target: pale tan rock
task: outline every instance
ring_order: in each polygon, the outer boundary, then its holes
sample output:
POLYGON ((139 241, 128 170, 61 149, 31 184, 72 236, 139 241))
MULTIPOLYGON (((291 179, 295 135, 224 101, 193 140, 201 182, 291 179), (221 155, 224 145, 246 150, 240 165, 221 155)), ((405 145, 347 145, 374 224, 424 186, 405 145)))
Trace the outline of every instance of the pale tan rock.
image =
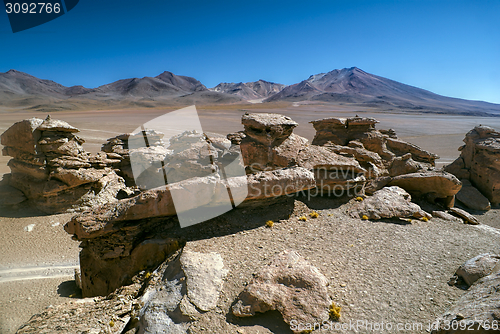
POLYGON ((329 319, 329 308, 332 303, 328 291, 328 280, 317 268, 311 265, 295 251, 285 250, 274 257, 269 265, 264 267, 255 274, 248 285, 239 296, 237 302, 232 308, 233 314, 239 317, 246 317, 253 316, 257 313, 263 313, 275 309, 281 313, 285 322, 289 324, 294 320, 298 323, 321 323, 329 319))
POLYGON ((419 219, 425 217, 429 220, 432 216, 423 210, 416 204, 411 202, 411 196, 402 188, 395 186, 387 187, 375 192, 372 196, 368 196, 361 201, 353 201, 348 211, 351 216, 357 218, 371 219, 394 218, 411 218, 411 217, 419 219))
POLYGON ((61 132, 65 132, 74 133, 79 132, 79 129, 76 128, 72 126, 66 122, 61 120, 52 119, 49 114, 49 116, 38 126, 38 130, 43 131, 61 132))
POLYGON ((489 127, 485 126, 477 126, 467 133, 464 139, 465 145, 460 148, 461 154, 459 158, 453 163, 444 169, 462 178, 468 178, 481 193, 494 205, 500 203, 500 133, 489 127))
POLYGON ((398 186, 404 189, 414 196, 422 196, 426 195, 432 199, 438 198, 443 199, 444 203, 447 207, 452 207, 454 202, 453 200, 455 196, 461 188, 461 182, 452 174, 445 172, 419 172, 415 173, 407 174, 394 177, 388 184, 391 186, 398 186))
POLYGON ((6 147, 10 147, 19 150, 33 154, 36 150, 36 146, 40 137, 40 131, 37 131, 37 129, 43 122, 43 120, 38 118, 32 118, 25 120, 21 121, 14 124, 4 132, 1 136, 1 144, 6 147))
POLYGON ((486 254, 481 254, 467 261, 463 264, 457 269, 456 274, 458 277, 462 278, 465 283, 469 286, 473 284, 479 279, 486 276, 491 274, 496 266, 500 261, 500 256, 492 253, 484 253, 486 254))
POLYGON ((465 222, 473 225, 477 225, 480 224, 478 220, 475 217, 464 210, 454 207, 450 208, 449 207, 449 212, 463 219, 464 219, 465 222))
POLYGON ((440 158, 435 154, 422 149, 416 145, 406 142, 402 140, 391 138, 390 137, 386 139, 386 144, 387 148, 397 155, 402 155, 407 153, 411 153, 413 159, 416 161, 426 162, 432 164, 430 165, 435 166, 435 160, 440 158))
POLYGON ((242 117, 242 123, 245 129, 245 134, 255 140, 267 146, 274 146, 278 145, 291 135, 293 130, 298 124, 289 117, 283 115, 267 113, 255 113, 251 114, 244 114, 242 117))

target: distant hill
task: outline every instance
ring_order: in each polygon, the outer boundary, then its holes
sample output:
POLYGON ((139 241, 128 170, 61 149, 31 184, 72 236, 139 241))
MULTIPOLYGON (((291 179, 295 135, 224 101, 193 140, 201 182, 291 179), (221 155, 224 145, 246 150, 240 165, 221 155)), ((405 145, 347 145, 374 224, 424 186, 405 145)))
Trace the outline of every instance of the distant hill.
POLYGON ((266 80, 259 80, 255 82, 239 83, 221 83, 215 87, 210 89, 211 90, 217 92, 226 93, 236 95, 240 97, 245 100, 253 100, 264 99, 276 94, 280 92, 286 85, 265 81, 266 80))
POLYGON ((43 80, 22 72, 11 70, 5 73, 0 73, 0 108, 37 110, 44 111, 71 110, 98 108, 154 107, 218 104, 251 103, 260 102, 266 103, 283 101, 293 103, 300 102, 350 106, 354 108, 367 108, 384 111, 428 112, 437 113, 500 116, 500 105, 479 101, 473 101, 447 97, 365 72, 358 68, 352 67, 314 75, 296 84, 288 86, 263 80, 244 83, 221 83, 210 90, 194 77, 180 76, 166 71, 155 77, 132 78, 119 80, 96 88, 86 88, 82 86, 67 87, 50 80, 43 80))
POLYGON ((398 109, 431 112, 470 114, 500 114, 500 105, 478 101, 473 101, 442 96, 428 91, 365 72, 358 68, 352 67, 314 75, 299 83, 288 86, 278 93, 266 99, 265 102, 284 101, 296 102, 301 101, 317 101, 333 103, 346 103, 389 110, 398 109))

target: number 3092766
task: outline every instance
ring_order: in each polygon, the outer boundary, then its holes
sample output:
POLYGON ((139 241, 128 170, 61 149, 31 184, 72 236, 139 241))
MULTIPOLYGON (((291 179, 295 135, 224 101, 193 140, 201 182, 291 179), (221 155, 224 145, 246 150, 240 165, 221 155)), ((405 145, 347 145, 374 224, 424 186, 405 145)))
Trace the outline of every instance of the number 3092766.
POLYGON ((21 4, 17 3, 11 4, 13 3, 6 3, 6 10, 7 14, 15 13, 16 14, 20 13, 27 14, 38 14, 45 13, 49 14, 54 13, 58 14, 61 10, 61 6, 59 2, 54 4, 50 3, 23 3, 21 4))

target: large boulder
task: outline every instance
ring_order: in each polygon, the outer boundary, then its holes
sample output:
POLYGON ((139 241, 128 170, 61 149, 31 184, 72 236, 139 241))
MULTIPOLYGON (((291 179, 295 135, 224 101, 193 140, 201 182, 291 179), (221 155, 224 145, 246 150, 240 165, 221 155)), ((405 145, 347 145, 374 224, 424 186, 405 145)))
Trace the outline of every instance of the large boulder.
POLYGON ((310 264, 296 252, 291 250, 286 250, 275 256, 269 265, 262 268, 259 272, 255 273, 251 281, 239 296, 237 301, 232 308, 233 314, 239 317, 248 317, 253 316, 257 313, 262 313, 272 310, 278 310, 282 315, 284 321, 290 325, 293 333, 300 333, 307 328, 298 328, 297 323, 301 325, 319 323, 329 320, 330 316, 329 312, 332 302, 328 292, 328 279, 315 267, 310 264))
POLYGON ((444 169, 460 178, 468 178, 471 182, 491 203, 495 205, 500 203, 500 132, 496 131, 492 128, 485 126, 477 126, 467 133, 464 139, 465 145, 459 148, 461 151, 460 157, 453 163, 444 169))
POLYGON ((200 317, 202 313, 216 308, 223 285, 223 280, 227 273, 221 256, 216 253, 200 253, 184 250, 163 264, 156 270, 141 299, 142 308, 139 313, 139 333, 188 333, 191 321, 200 317))
POLYGON ((441 200, 444 205, 451 208, 454 204, 454 196, 461 190, 461 182, 452 174, 445 172, 421 172, 397 176, 391 179, 391 181, 387 184, 390 186, 398 186, 404 189, 414 196, 417 197, 425 196, 432 201, 441 200))
POLYGON ((357 218, 378 220, 376 219, 403 218, 431 218, 431 215, 424 211, 416 204, 411 202, 411 196, 402 188, 395 186, 390 186, 377 191, 372 195, 360 200, 353 201, 348 211, 351 216, 357 218))

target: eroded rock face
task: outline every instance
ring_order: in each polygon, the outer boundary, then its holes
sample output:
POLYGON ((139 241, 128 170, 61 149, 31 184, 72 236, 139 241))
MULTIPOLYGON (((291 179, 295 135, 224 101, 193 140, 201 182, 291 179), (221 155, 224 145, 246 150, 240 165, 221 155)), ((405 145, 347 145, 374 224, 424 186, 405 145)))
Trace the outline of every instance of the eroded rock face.
POLYGON ((245 134, 256 141, 261 143, 266 146, 276 146, 283 142, 287 138, 291 135, 293 130, 298 124, 289 117, 277 114, 261 113, 256 113, 252 114, 246 114, 242 116, 242 123, 245 129, 245 134))
POLYGON ((500 133, 489 127, 485 126, 477 126, 467 133, 464 139, 465 145, 460 148, 461 152, 460 157, 453 163, 445 168, 445 170, 456 175, 457 177, 469 179, 474 187, 480 190, 483 195, 487 197, 490 202, 495 205, 500 203, 500 164, 499 160, 500 152, 500 133))
POLYGON ((453 207, 454 203, 454 196, 461 190, 461 182, 452 174, 445 172, 421 172, 417 173, 414 173, 402 175, 392 178, 388 184, 391 186, 398 186, 404 189, 414 196, 422 197, 423 196, 432 201, 440 199, 443 205, 447 207, 453 207))
POLYGON ((119 190, 125 187, 123 180, 109 167, 116 161, 108 159, 102 155, 92 155, 85 151, 81 145, 85 141, 76 135, 79 130, 63 121, 51 119, 49 115, 45 120, 34 118, 16 123, 1 135, 1 141, 4 146, 3 154, 13 157, 8 164, 11 170, 9 185, 21 191, 36 207, 47 213, 59 213, 68 210, 79 210, 109 202, 116 201, 116 196, 119 190))
POLYGON ((349 209, 349 213, 352 217, 366 219, 399 218, 415 218, 419 219, 425 217, 430 220, 431 215, 424 211, 416 204, 411 202, 411 196, 402 188, 395 186, 390 186, 377 191, 371 196, 366 197, 361 201, 355 201, 349 209))
POLYGON ((270 264, 256 273, 249 284, 239 296, 237 302, 232 308, 233 314, 239 317, 246 317, 253 316, 258 312, 263 313, 273 309, 281 313, 285 322, 290 324, 293 319, 302 324, 311 323, 321 323, 329 319, 329 311, 332 301, 328 293, 328 280, 317 268, 311 265, 295 251, 287 250, 277 255, 272 259, 270 264))
POLYGON ((500 321, 500 313, 498 307, 500 304, 500 272, 497 271, 476 281, 460 299, 455 304, 433 323, 434 327, 431 333, 436 334, 451 334, 468 332, 485 334, 499 332, 496 325, 494 331, 492 325, 500 321), (468 330, 462 331, 460 325, 460 321, 467 325, 468 330), (453 327, 449 325, 454 321, 458 324, 453 327))
POLYGON ((460 191, 456 195, 456 199, 458 200, 470 209, 482 211, 486 211, 492 209, 489 200, 484 196, 483 196, 481 192, 471 184, 469 180, 465 179, 461 179, 462 187, 460 191))
POLYGON ((477 256, 467 261, 463 264, 457 269, 456 274, 459 277, 469 286, 473 284, 479 279, 486 276, 491 274, 496 266, 500 261, 500 256, 495 254, 490 253, 486 253, 477 256))
POLYGON ((394 131, 375 130, 375 124, 379 122, 374 119, 355 116, 351 118, 327 118, 314 121, 311 122, 316 130, 316 134, 312 143, 316 145, 335 147, 336 153, 340 152, 353 155, 365 168, 371 167, 362 164, 368 162, 377 167, 377 173, 372 173, 375 177, 388 175, 395 176, 403 174, 427 169, 435 166, 435 160, 439 158, 437 155, 426 151, 417 146, 398 139, 394 131))
POLYGON ((141 299, 143 306, 140 313, 139 333, 187 333, 192 320, 197 319, 201 314, 216 307, 218 302, 224 279, 228 271, 224 267, 222 257, 216 253, 200 253, 183 250, 180 254, 160 266, 145 291, 141 299))

